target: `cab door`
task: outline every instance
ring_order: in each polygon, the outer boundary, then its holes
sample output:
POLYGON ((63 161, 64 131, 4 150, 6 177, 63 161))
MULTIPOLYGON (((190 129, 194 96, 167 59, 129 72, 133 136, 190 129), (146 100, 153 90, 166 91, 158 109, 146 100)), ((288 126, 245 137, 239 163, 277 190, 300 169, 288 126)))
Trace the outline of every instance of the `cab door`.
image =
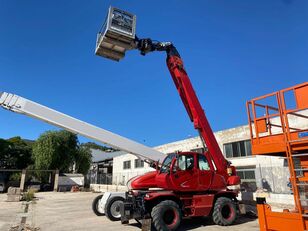
POLYGON ((184 191, 194 191, 198 189, 198 181, 196 180, 198 176, 198 171, 196 168, 196 154, 179 154, 176 159, 172 164, 170 174, 170 182, 172 182, 172 184, 173 190, 184 191))
POLYGON ((211 186, 212 181, 213 179, 214 171, 213 171, 209 161, 208 160, 205 154, 198 154, 197 157, 197 162, 198 176, 199 190, 208 190, 211 186))

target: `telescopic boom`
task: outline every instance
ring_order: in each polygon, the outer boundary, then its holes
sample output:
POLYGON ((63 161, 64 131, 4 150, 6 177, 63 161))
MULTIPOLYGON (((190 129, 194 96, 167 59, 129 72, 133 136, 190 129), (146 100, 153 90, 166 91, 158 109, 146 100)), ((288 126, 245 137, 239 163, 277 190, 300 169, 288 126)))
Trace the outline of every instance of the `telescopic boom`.
POLYGON ((22 97, 18 96, 14 94, 4 92, 0 93, 0 106, 6 109, 17 113, 26 115, 30 117, 35 118, 56 126, 72 132, 111 146, 117 149, 119 149, 135 155, 140 158, 148 160, 149 162, 158 161, 163 161, 166 155, 156 150, 121 136, 111 132, 95 126, 72 117, 37 103, 22 97))
POLYGON ((200 136, 203 143, 205 144, 209 151, 209 155, 210 155, 216 167, 218 173, 225 174, 227 169, 230 165, 223 155, 212 130, 201 105, 188 76, 185 70, 183 62, 177 50, 174 45, 170 42, 154 42, 150 39, 142 39, 137 41, 137 46, 143 56, 144 55, 153 51, 166 51, 167 55, 167 60, 166 60, 168 68, 176 87, 183 103, 190 118, 194 125, 194 128, 198 130, 200 136))

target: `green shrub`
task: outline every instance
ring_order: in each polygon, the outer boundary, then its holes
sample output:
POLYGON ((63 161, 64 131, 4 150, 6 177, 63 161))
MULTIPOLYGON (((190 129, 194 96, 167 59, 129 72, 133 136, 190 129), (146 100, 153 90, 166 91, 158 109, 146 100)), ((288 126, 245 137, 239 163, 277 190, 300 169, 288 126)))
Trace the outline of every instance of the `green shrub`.
POLYGON ((21 177, 21 173, 19 172, 15 172, 17 173, 12 173, 14 174, 10 175, 9 180, 14 181, 20 181, 21 177))
POLYGON ((34 198, 35 196, 35 192, 38 190, 33 189, 29 189, 27 192, 23 193, 23 200, 28 201, 32 201, 34 198))

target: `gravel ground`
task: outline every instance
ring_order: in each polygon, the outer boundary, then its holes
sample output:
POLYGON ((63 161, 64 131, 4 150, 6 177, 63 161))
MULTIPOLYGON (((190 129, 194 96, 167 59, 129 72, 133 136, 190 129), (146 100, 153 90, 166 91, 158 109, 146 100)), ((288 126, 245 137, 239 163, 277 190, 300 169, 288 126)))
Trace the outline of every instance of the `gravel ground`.
MULTIPOLYGON (((93 231, 110 230, 114 231, 131 230, 140 230, 139 225, 133 221, 128 225, 124 226, 119 222, 111 222, 105 217, 99 217, 94 214, 91 209, 92 200, 99 194, 89 192, 65 193, 60 192, 56 193, 52 192, 45 192, 43 193, 37 193, 36 196, 38 199, 34 205, 30 206, 29 215, 27 218, 27 224, 34 225, 44 231, 71 231, 84 230, 93 231)), ((257 219, 242 216, 237 220, 236 224, 228 227, 223 227, 215 225, 208 219, 204 218, 184 219, 179 230, 191 230, 216 231, 220 230, 237 231, 257 231, 259 228, 257 219)), ((19 223, 21 219, 18 215, 22 210, 22 202, 6 202, 6 194, 0 194, 0 231, 8 231, 12 225, 19 223)))

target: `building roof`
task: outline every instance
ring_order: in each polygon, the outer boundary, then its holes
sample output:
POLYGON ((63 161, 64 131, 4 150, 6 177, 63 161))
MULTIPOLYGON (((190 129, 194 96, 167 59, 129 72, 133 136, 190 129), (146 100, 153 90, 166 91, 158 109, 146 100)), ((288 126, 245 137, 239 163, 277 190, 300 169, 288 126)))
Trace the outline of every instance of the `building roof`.
POLYGON ((111 159, 117 156, 123 155, 128 153, 127 152, 121 151, 110 152, 106 152, 99 150, 95 149, 91 149, 92 156, 92 160, 93 164, 95 162, 99 162, 103 161, 107 159, 111 159))

